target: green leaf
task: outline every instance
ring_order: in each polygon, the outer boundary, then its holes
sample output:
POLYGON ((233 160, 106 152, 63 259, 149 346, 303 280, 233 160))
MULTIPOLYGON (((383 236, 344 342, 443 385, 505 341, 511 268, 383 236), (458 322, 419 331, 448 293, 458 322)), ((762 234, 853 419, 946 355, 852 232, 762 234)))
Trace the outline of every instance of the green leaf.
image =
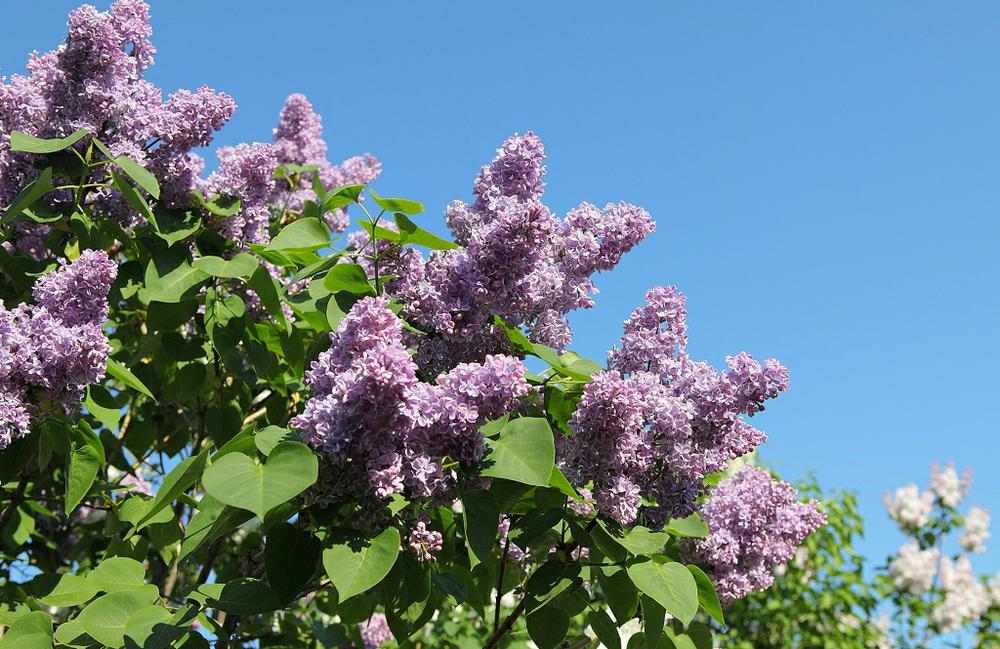
POLYGON ((168 254, 154 256, 146 268, 144 277, 145 293, 144 301, 148 303, 155 301, 167 303, 174 303, 182 301, 190 291, 209 278, 208 274, 201 270, 195 268, 188 262, 187 251, 171 249, 168 254))
POLYGON ((153 174, 143 167, 137 162, 126 156, 122 155, 114 159, 115 164, 124 172, 141 188, 151 195, 154 199, 158 199, 160 194, 160 188, 158 182, 153 174))
POLYGON ((86 495, 95 481, 99 469, 101 465, 101 458, 92 445, 83 445, 73 450, 68 456, 67 485, 64 500, 66 512, 71 513, 86 495))
POLYGON ((145 570, 142 564, 135 560, 127 557, 111 557, 103 560, 86 576, 87 583, 101 591, 108 592, 123 590, 145 589, 145 570))
POLYGON ((369 188, 368 192, 376 203, 388 212, 398 212, 415 215, 423 212, 423 206, 421 202, 402 198, 388 198, 379 196, 374 189, 369 188))
POLYGON ((208 606, 236 615, 256 615, 281 609, 281 604, 274 592, 266 583, 253 578, 241 578, 226 583, 206 584, 200 585, 196 592, 202 594, 208 606))
POLYGON ((595 568, 598 582, 619 627, 633 617, 637 608, 639 598, 637 589, 624 569, 595 568))
POLYGON ((170 210, 161 205, 157 205, 150 223, 155 233, 170 246, 195 234, 203 224, 199 213, 193 210, 170 210))
POLYGON ((555 488, 568 497, 578 502, 583 500, 569 482, 558 466, 553 466, 553 470, 549 480, 549 485, 555 488))
POLYGON ((419 245, 434 250, 446 250, 458 248, 458 244, 442 238, 419 227, 403 214, 398 213, 393 216, 399 231, 399 241, 403 244, 419 245))
POLYGON ((518 351, 527 354, 534 354, 533 345, 520 329, 512 326, 499 316, 494 315, 492 319, 493 323, 503 329, 510 341, 518 351))
POLYGON ((257 259, 249 253, 240 253, 229 259, 224 259, 220 257, 212 256, 201 257, 193 261, 192 267, 211 276, 226 278, 250 278, 259 266, 257 259))
POLYGON ((526 625, 529 636, 539 649, 553 649, 561 644, 569 629, 570 619, 566 612, 554 606, 549 606, 529 614, 526 618, 526 625))
POLYGON ((663 607, 646 595, 641 595, 641 601, 642 607, 643 629, 646 649, 655 649, 663 633, 665 616, 665 611, 663 607))
POLYGON ((111 172, 112 178, 112 182, 115 187, 135 210, 148 221, 155 221, 155 215, 143 196, 129 183, 117 173, 111 172))
POLYGON ((333 189, 326 193, 323 199, 323 206, 325 211, 330 211, 357 202, 365 186, 362 184, 348 184, 333 189))
POLYGON ((627 533, 624 538, 615 538, 616 542, 625 548, 634 555, 646 555, 655 553, 661 550, 669 539, 669 535, 663 532, 654 532, 642 526, 636 526, 627 533))
POLYGON ((306 446, 298 442, 287 441, 280 444, 271 452, 265 464, 258 464, 249 457, 241 453, 229 453, 215 462, 204 472, 203 484, 208 494, 220 502, 251 511, 263 520, 267 512, 296 496, 316 482, 318 471, 318 461, 314 453, 306 446))
POLYGON ((315 218, 300 218, 281 229, 275 237, 263 248, 269 251, 314 251, 329 246, 331 242, 329 230, 323 222, 315 218))
POLYGON ((696 512, 685 518, 669 520, 664 530, 670 534, 677 537, 693 537, 697 538, 706 537, 709 532, 708 527, 696 512))
POLYGON ((128 387, 137 391, 156 401, 149 389, 123 364, 112 358, 108 358, 107 363, 107 373, 113 377, 119 380, 128 387))
POLYGON ((116 433, 121 415, 120 408, 116 405, 112 396, 103 386, 95 384, 88 387, 87 393, 83 403, 88 412, 104 425, 109 430, 116 433))
POLYGON ((22 188, 5 212, 0 223, 6 223, 31 206, 40 198, 49 192, 53 189, 52 180, 52 171, 51 167, 46 167, 41 173, 37 179, 22 188))
POLYGON ((254 434, 253 439, 255 446, 263 455, 268 456, 278 444, 292 436, 288 429, 272 425, 258 431, 254 434))
POLYGON ((694 565, 686 565, 693 576, 697 585, 698 599, 699 603, 704 611, 717 622, 721 625, 725 626, 725 622, 723 610, 714 585, 710 578, 706 575, 702 569, 694 565))
POLYGON ((10 151, 15 152, 24 152, 40 154, 51 153, 61 151, 74 144, 89 134, 86 129, 79 129, 70 135, 59 139, 42 139, 17 131, 10 131, 10 151))
POLYGON ((192 193, 199 205, 211 214, 225 218, 232 216, 240 210, 241 206, 241 202, 238 197, 225 195, 215 195, 207 199, 204 196, 200 191, 196 190, 192 193))
POLYGON ((341 602, 366 591, 378 584, 390 571, 395 563, 400 550, 400 534, 394 527, 390 527, 369 541, 337 544, 323 551, 322 557, 324 569, 336 588, 341 602))
POLYGON ((497 537, 498 529, 494 521, 498 521, 500 513, 496 498, 491 492, 483 490, 465 492, 462 496, 463 513, 465 524, 466 539, 473 554, 482 561, 486 561, 490 555, 497 537))
POLYGON ((112 592, 97 599, 82 610, 74 621, 89 635, 99 642, 112 647, 121 647, 124 643, 125 628, 129 618, 139 610, 149 605, 158 597, 156 586, 148 586, 141 590, 123 590, 112 592))
POLYGON ((53 633, 52 619, 46 612, 34 611, 20 617, 13 623, 0 640, 0 649, 51 649, 53 645, 52 639, 53 633))
MULTIPOLYGON (((36 592, 37 599, 47 606, 64 607, 76 606, 92 599, 101 590, 92 583, 88 581, 84 577, 70 574, 44 576, 58 578, 46 584, 46 588, 36 592)), ((33 586, 37 582, 33 581, 33 586)))
POLYGON ((368 282, 368 278, 364 269, 359 265, 351 263, 340 263, 331 268, 323 280, 323 287, 331 292, 345 291, 360 295, 374 295, 374 290, 368 282))
MULTIPOLYGON (((156 643, 153 639, 155 634, 165 634, 171 615, 169 611, 162 606, 154 604, 140 609, 129 616, 124 629, 124 637, 126 649, 153 649, 158 646, 163 647, 167 645, 156 643)), ((178 628, 176 638, 182 633, 178 628)))
POLYGON ((547 486, 553 470, 555 454, 553 434, 546 419, 536 417, 522 417, 511 421, 504 426, 497 440, 487 439, 491 452, 486 460, 493 463, 482 471, 482 475, 497 478, 503 478, 530 485, 547 486))
POLYGON ((250 519, 254 516, 247 511, 225 505, 206 494, 200 500, 198 504, 198 510, 192 517, 186 527, 186 536, 182 544, 179 560, 184 559, 199 548, 230 532, 250 519))
POLYGON ((595 634, 606 649, 621 649, 621 639, 617 627, 604 610, 598 608, 590 611, 587 617, 589 623, 595 634))
POLYGON ((321 543, 311 532, 298 529, 290 523, 281 523, 272 527, 267 534, 264 556, 268 582, 282 604, 287 606, 294 601, 313 575, 321 555, 321 543))
POLYGON ((275 281, 264 266, 258 266, 249 280, 248 283, 260 299, 262 304, 267 311, 281 326, 287 330, 288 324, 286 317, 282 309, 279 295, 275 285, 275 281))
POLYGON ((199 480, 204 472, 208 457, 208 449, 204 449, 197 455, 188 457, 179 462, 164 478, 148 510, 137 523, 136 528, 140 529, 150 522, 157 513, 169 506, 182 494, 199 480))
POLYGON ((638 589, 653 599, 684 625, 689 624, 698 610, 698 591, 695 579, 685 565, 655 556, 653 559, 634 563, 627 568, 628 574, 638 589))

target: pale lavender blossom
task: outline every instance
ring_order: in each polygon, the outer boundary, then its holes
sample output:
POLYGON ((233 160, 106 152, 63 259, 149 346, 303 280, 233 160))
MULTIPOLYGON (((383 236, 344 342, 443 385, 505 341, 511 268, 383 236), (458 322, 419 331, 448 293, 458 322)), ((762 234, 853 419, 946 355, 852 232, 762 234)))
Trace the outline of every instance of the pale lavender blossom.
POLYGON ((210 221, 219 233, 240 245, 268 243, 270 236, 268 230, 270 212, 267 203, 275 186, 273 177, 277 164, 273 145, 263 143, 253 143, 217 149, 217 153, 220 163, 219 168, 206 179, 203 189, 208 193, 218 193, 239 198, 241 202, 239 210, 234 215, 226 217, 215 217, 210 221))
POLYGON ((389 627, 386 617, 383 613, 376 612, 367 620, 362 622, 358 625, 360 633, 365 649, 378 649, 392 640, 393 636, 389 627))
POLYGON ((435 561, 437 553, 443 548, 443 535, 438 531, 429 529, 429 520, 425 515, 421 519, 416 522, 408 537, 407 543, 408 547, 412 550, 420 562, 431 561, 435 561))
POLYGON ((934 462, 931 472, 931 490, 946 507, 956 507, 964 497, 971 481, 971 471, 967 470, 960 479, 953 462, 949 460, 943 469, 934 462))
POLYGON ((929 522, 934 502, 934 495, 929 491, 922 491, 913 483, 897 488, 893 497, 887 491, 884 495, 883 501, 891 519, 895 521, 903 531, 915 531, 920 529, 929 522))
POLYGON ((889 564, 889 574, 895 587, 917 596, 921 595, 931 588, 940 558, 940 552, 937 548, 921 549, 918 542, 914 539, 910 539, 900 550, 896 557, 889 564))
POLYGON ((709 537, 695 540, 687 547, 692 559, 704 567, 714 582, 720 598, 724 603, 767 588, 773 583, 775 567, 790 560, 798 547, 807 536, 826 523, 826 515, 820 511, 817 501, 797 502, 795 489, 787 483, 775 479, 766 471, 746 465, 716 486, 709 499, 701 508, 700 513, 710 530, 709 537))
POLYGON ((406 304, 404 315, 418 327, 435 335, 418 342, 418 362, 433 373, 463 362, 481 360, 486 354, 512 352, 505 335, 494 327, 493 316, 500 316, 514 326, 525 328, 535 339, 562 351, 573 336, 564 315, 573 310, 592 306, 595 290, 590 275, 613 267, 622 255, 655 229, 649 214, 640 208, 622 203, 610 204, 602 210, 585 203, 561 220, 542 203, 545 150, 537 136, 531 132, 507 138, 490 164, 483 167, 474 184, 474 203, 455 201, 446 209, 445 218, 460 248, 432 253, 428 260, 415 250, 407 251, 391 271, 399 277, 387 289, 406 304))
POLYGON ((942 557, 940 567, 940 584, 944 594, 944 598, 931 613, 931 619, 942 633, 948 633, 959 629, 965 623, 979 618, 989 608, 991 600, 990 595, 985 585, 979 581, 973 571, 969 558, 962 554, 954 562, 948 557, 942 557))
POLYGON ((987 509, 977 506, 972 506, 964 518, 964 528, 959 540, 960 546, 966 551, 972 553, 982 553, 986 550, 984 543, 990 536, 989 528, 990 524, 990 516, 987 509))
POLYGON ((78 259, 70 263, 63 261, 62 271, 46 273, 35 282, 33 293, 36 303, 59 315, 64 324, 75 325, 90 323, 102 324, 108 315, 107 293, 117 274, 117 264, 102 251, 88 250, 82 252, 78 259))
POLYGON ((481 460, 486 449, 479 425, 515 408, 519 399, 530 392, 521 362, 508 357, 487 357, 482 364, 464 364, 437 378, 436 384, 422 382, 417 377, 417 366, 404 345, 402 321, 390 310, 386 298, 367 297, 356 303, 331 336, 331 347, 321 354, 306 373, 306 383, 313 392, 302 413, 292 421, 308 445, 327 454, 340 476, 330 489, 346 497, 383 499, 406 490, 410 497, 429 497, 449 492, 455 480, 442 469, 442 458, 448 456, 469 469, 481 460))

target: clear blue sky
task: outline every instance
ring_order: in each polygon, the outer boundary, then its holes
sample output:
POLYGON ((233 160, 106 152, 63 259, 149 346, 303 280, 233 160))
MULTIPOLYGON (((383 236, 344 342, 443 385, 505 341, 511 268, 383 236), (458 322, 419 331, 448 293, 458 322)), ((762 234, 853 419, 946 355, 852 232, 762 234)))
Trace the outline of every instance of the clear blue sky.
MULTIPOLYGON (((450 199, 468 198, 475 173, 508 133, 533 129, 542 136, 549 156, 547 202, 560 213, 585 200, 600 204, 621 199, 645 205, 658 221, 658 232, 611 274, 601 276, 599 308, 573 317, 580 351, 599 359, 620 334, 620 322, 653 284, 676 283, 688 294, 692 352, 717 364, 738 351, 777 356, 791 368, 792 389, 755 421, 771 435, 761 455, 789 478, 814 469, 823 484, 859 490, 870 533, 862 549, 878 561, 901 542, 881 510, 882 491, 910 481, 926 482, 930 461, 952 458, 977 470, 971 498, 1000 516, 1000 447, 998 245, 1000 238, 1000 3, 974 2, 954 6, 931 2, 753 3, 362 3, 153 0, 154 41, 160 53, 149 77, 167 90, 206 84, 233 94, 240 107, 217 143, 268 139, 285 96, 297 90, 308 94, 324 117, 333 159, 371 150, 385 163, 380 192, 423 199, 435 230, 450 199)), ((0 52, 0 70, 22 71, 27 51, 57 46, 74 0, 8 3, 0 52)), ((1000 569, 999 531, 990 552, 974 562, 981 571, 1000 569)))

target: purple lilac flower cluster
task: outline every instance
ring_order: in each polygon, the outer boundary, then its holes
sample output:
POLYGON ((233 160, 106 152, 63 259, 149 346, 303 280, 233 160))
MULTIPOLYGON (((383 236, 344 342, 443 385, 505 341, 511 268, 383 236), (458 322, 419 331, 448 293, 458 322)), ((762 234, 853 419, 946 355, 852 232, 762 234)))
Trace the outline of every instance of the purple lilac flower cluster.
POLYGON ((443 536, 441 532, 428 528, 430 522, 428 517, 424 514, 414 525, 407 539, 407 544, 420 562, 430 561, 434 561, 438 552, 443 548, 443 536))
POLYGON ((720 373, 707 363, 690 359, 686 352, 687 336, 685 296, 672 286, 649 289, 645 305, 635 310, 626 321, 620 346, 608 354, 608 370, 594 373, 570 422, 574 435, 560 440, 560 462, 568 478, 580 487, 592 483, 597 510, 626 526, 641 516, 652 525, 662 525, 667 518, 687 516, 695 511, 695 500, 703 491, 703 480, 707 474, 725 469, 727 462, 752 450, 767 437, 740 418, 744 415, 752 415, 763 409, 763 402, 788 388, 788 370, 771 358, 763 366, 746 353, 726 358, 730 369, 720 373), (656 506, 641 507, 643 498, 655 500, 656 506))
POLYGON ((364 621, 359 624, 359 630, 364 647, 364 649, 377 649, 391 641, 393 637, 387 621, 386 617, 383 613, 375 612, 368 620, 364 621))
POLYGON ((711 532, 708 537, 692 541, 687 549, 690 559, 705 567, 716 586, 719 597, 725 603, 744 597, 749 593, 766 589, 774 582, 773 569, 791 559, 796 549, 807 536, 826 523, 826 515, 820 511, 817 501, 797 502, 795 489, 789 484, 773 478, 767 471, 750 466, 744 466, 733 475, 718 484, 707 503, 702 506, 701 513, 711 532))
MULTIPOLYGON (((381 172, 381 165, 375 157, 369 153, 349 158, 338 165, 331 164, 327 159, 327 144, 323 138, 322 118, 313 110, 313 106, 303 94, 295 93, 287 98, 279 118, 279 122, 273 133, 275 152, 279 164, 315 165, 318 178, 327 189, 347 184, 367 184, 376 179, 381 172)), ((280 182, 272 198, 272 203, 292 211, 301 211, 306 200, 313 197, 311 186, 311 174, 305 173, 299 186, 290 186, 288 181, 280 182)), ((348 227, 348 218, 343 208, 326 214, 326 221, 333 232, 342 232, 348 227)))
POLYGON ((481 170, 474 184, 474 203, 456 201, 446 210, 446 220, 460 248, 433 253, 427 260, 415 249, 404 252, 393 272, 399 277, 388 289, 406 304, 405 316, 419 328, 436 334, 418 342, 418 363, 433 371, 443 371, 463 361, 481 360, 488 353, 509 352, 509 343, 491 322, 497 314, 516 327, 526 327, 533 339, 561 350, 570 342, 572 334, 565 316, 569 311, 594 306, 592 274, 612 269, 623 255, 656 229, 647 211, 625 203, 611 203, 602 210, 585 202, 561 219, 542 204, 545 151, 540 140, 533 132, 509 137, 498 150, 496 158, 481 170))
MULTIPOLYGON (((203 86, 195 92, 181 90, 165 99, 160 89, 142 78, 157 52, 150 41, 149 6, 141 0, 116 0, 108 12, 100 12, 86 4, 69 14, 67 39, 58 49, 44 54, 32 54, 27 66, 28 75, 16 74, 0 80, 0 204, 8 204, 19 190, 36 177, 32 154, 10 152, 9 133, 15 129, 42 138, 61 137, 84 128, 107 145, 114 155, 127 155, 154 173, 161 187, 161 199, 170 206, 186 203, 204 164, 191 150, 206 145, 235 111, 233 98, 203 86)), ((134 223, 142 220, 115 191, 100 189, 88 194, 88 202, 98 212, 134 223)), ((37 232, 48 227, 23 223, 19 229, 19 247, 38 257, 37 232)))
POLYGON ((107 295, 117 273, 117 265, 102 251, 85 251, 77 260, 38 279, 34 287, 35 305, 21 304, 9 310, 0 302, 0 450, 13 440, 27 435, 32 421, 45 399, 66 407, 80 400, 86 386, 102 379, 110 347, 101 329, 108 312, 107 295))
POLYGON ((403 343, 403 323, 390 309, 386 298, 367 297, 355 304, 331 338, 332 346, 320 355, 306 374, 306 383, 313 393, 303 412, 292 421, 308 445, 327 454, 338 476, 327 484, 334 500, 379 504, 392 495, 406 491, 410 498, 445 496, 454 484, 454 475, 441 464, 445 456, 468 468, 478 462, 486 451, 479 425, 513 409, 530 390, 521 361, 507 356, 487 356, 482 363, 460 364, 431 384, 417 379, 417 367, 403 343))
POLYGON ((269 239, 268 229, 270 213, 267 203, 276 185, 273 175, 277 165, 274 146, 264 143, 252 143, 217 149, 220 166, 202 184, 207 193, 218 193, 238 197, 241 202, 239 211, 230 217, 215 217, 211 222, 218 232, 239 245, 254 243, 266 243, 269 239))

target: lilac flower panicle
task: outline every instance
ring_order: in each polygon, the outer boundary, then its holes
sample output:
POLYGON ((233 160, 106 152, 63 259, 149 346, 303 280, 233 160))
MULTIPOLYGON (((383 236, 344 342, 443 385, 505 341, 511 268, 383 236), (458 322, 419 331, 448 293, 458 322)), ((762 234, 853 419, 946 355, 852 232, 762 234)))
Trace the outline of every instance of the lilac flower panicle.
POLYGON ((426 259, 417 251, 406 251, 390 271, 399 277, 387 286, 389 292, 404 301, 406 319, 436 335, 417 343, 417 362, 430 373, 443 372, 461 362, 479 361, 488 354, 512 352, 508 339, 493 325, 493 316, 498 315, 514 326, 526 328, 534 339, 562 351, 573 336, 565 315, 572 310, 591 307, 596 290, 590 278, 594 273, 612 269, 621 256, 654 230, 653 220, 644 209, 623 203, 610 204, 602 210, 585 203, 561 220, 542 203, 545 150, 534 132, 507 138, 492 162, 482 168, 473 186, 474 203, 454 201, 444 215, 459 248, 436 252, 426 259))
MULTIPOLYGON (((22 187, 38 175, 33 166, 36 155, 9 151, 9 135, 14 129, 41 138, 62 137, 82 128, 99 137, 115 155, 127 155, 150 170, 161 185, 161 200, 170 207, 187 206, 197 173, 192 171, 191 149, 209 144, 213 136, 231 117, 236 106, 231 97, 203 86, 195 92, 179 90, 164 101, 162 90, 143 78, 157 51, 150 40, 149 6, 141 0, 116 0, 106 13, 86 4, 69 13, 67 38, 55 51, 30 55, 26 74, 0 79, 0 204, 8 204, 22 187)), ((96 216, 117 219, 128 227, 142 222, 142 218, 114 189, 96 188, 87 195, 88 205, 96 216)), ((15 241, 18 247, 38 259, 42 256, 34 239, 43 226, 26 222, 15 241)), ((65 199, 58 191, 45 198, 53 204, 65 199)))
POLYGON ((12 441, 27 434, 34 415, 48 400, 66 408, 80 399, 86 386, 102 379, 110 347, 102 329, 108 312, 107 295, 117 273, 117 265, 102 251, 84 251, 79 258, 36 280, 33 292, 37 305, 21 304, 9 310, 0 303, 0 450, 12 441))
MULTIPOLYGON (((313 173, 317 174, 324 187, 329 189, 346 184, 367 184, 376 179, 381 171, 381 165, 375 157, 369 154, 349 158, 338 165, 331 164, 327 158, 328 145, 323 138, 322 118, 315 112, 311 103, 303 94, 295 93, 288 97, 280 114, 278 125, 273 131, 274 148, 278 164, 315 165, 317 171, 303 174, 303 180, 298 186, 290 187, 288 180, 282 180, 274 189, 271 199, 273 204, 292 211, 302 211, 305 201, 314 198, 311 182, 313 173)), ((328 226, 334 232, 341 232, 347 228, 348 220, 344 208, 339 208, 325 215, 328 226)))
POLYGON ((393 636, 389 627, 386 617, 383 613, 375 612, 368 620, 364 621, 359 624, 359 629, 363 644, 365 649, 377 649, 383 646, 392 640, 393 636))
POLYGON ((695 500, 702 494, 704 477, 726 468, 728 462, 753 450, 767 437, 742 418, 763 411, 763 403, 789 388, 788 371, 773 358, 761 364, 745 352, 727 358, 728 370, 720 373, 706 363, 690 359, 686 353, 687 333, 685 297, 674 286, 651 288, 646 295, 646 304, 634 310, 625 323, 621 344, 608 354, 608 371, 594 373, 570 422, 574 435, 559 442, 559 460, 567 476, 577 487, 593 483, 598 510, 625 525, 640 519, 653 526, 662 525, 668 518, 687 516, 695 511, 695 500), (639 498, 653 499, 657 505, 639 508, 639 498))
POLYGON ((790 484, 775 479, 766 471, 747 465, 717 485, 700 512, 710 531, 707 537, 695 540, 687 547, 690 558, 705 566, 716 587, 721 600, 725 603, 770 586, 773 582, 773 568, 792 559, 797 548, 807 536, 826 523, 826 517, 815 500, 805 503, 796 501, 796 491, 790 484))
POLYGON ((80 257, 72 263, 65 264, 61 271, 49 273, 40 277, 35 283, 33 293, 36 303, 44 307, 53 313, 58 313, 61 320, 68 325, 79 325, 88 323, 103 324, 108 314, 107 294, 117 274, 117 264, 102 251, 88 250, 81 253, 80 257))
POLYGON ((481 364, 461 364, 432 384, 417 379, 417 366, 404 345, 402 321, 390 310, 386 298, 367 297, 356 303, 331 336, 331 347, 321 354, 306 373, 306 383, 313 393, 304 410, 292 423, 307 444, 325 453, 340 475, 327 489, 346 499, 381 501, 403 491, 416 498, 443 496, 454 486, 454 478, 441 465, 445 456, 458 460, 463 466, 470 467, 481 459, 486 449, 479 425, 514 408, 518 400, 530 392, 521 362, 508 357, 489 357, 481 364))
POLYGON ((429 529, 429 520, 425 517, 417 521, 409 535, 407 544, 414 553, 420 562, 431 561, 436 560, 436 555, 443 547, 443 535, 438 531, 429 529))
POLYGON ((232 216, 213 218, 211 222, 220 234, 241 245, 266 243, 269 239, 268 229, 270 213, 267 203, 275 186, 273 175, 278 163, 273 146, 264 142, 219 148, 217 152, 220 163, 219 168, 206 179, 204 186, 206 193, 217 193, 238 197, 241 202, 239 211, 232 216))

